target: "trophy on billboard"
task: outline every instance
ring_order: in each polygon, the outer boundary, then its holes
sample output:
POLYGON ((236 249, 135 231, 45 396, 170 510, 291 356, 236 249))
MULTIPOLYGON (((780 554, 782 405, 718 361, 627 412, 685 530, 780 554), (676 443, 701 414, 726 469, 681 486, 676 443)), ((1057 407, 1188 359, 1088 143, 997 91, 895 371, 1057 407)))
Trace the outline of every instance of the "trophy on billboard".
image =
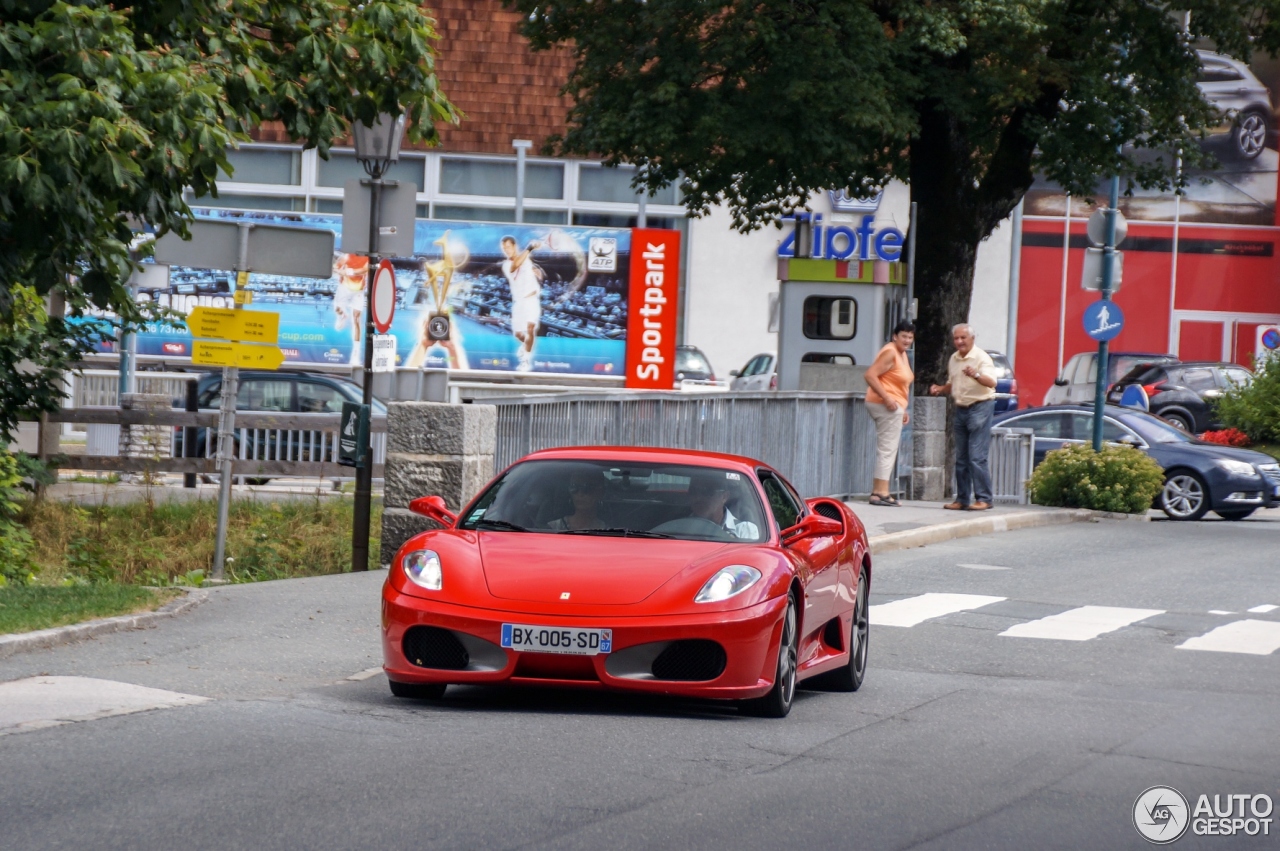
POLYGON ((564 303, 575 293, 580 290, 586 280, 589 271, 587 253, 577 239, 562 230, 550 230, 542 242, 549 251, 571 254, 575 264, 575 275, 568 283, 564 291, 557 299, 557 303, 564 303))
POLYGON ((424 272, 433 297, 433 305, 427 318, 420 330, 418 342, 406 362, 408 367, 422 367, 425 363, 428 350, 436 346, 442 347, 447 353, 449 366, 456 369, 466 369, 467 364, 452 325, 448 303, 454 272, 467 264, 470 255, 465 247, 450 242, 450 231, 446 230, 442 236, 432 243, 441 247, 441 259, 424 263, 424 272))

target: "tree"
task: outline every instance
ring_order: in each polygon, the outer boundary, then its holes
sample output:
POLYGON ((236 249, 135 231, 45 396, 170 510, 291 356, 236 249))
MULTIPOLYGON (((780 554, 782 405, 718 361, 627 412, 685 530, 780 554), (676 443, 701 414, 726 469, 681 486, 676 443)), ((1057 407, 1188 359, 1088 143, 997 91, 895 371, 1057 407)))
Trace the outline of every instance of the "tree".
POLYGON ((129 245, 140 230, 186 233, 191 214, 183 193, 189 189, 198 197, 214 192, 219 169, 230 172, 226 151, 262 122, 279 121, 290 138, 327 156, 330 146, 345 137, 352 122, 370 123, 380 112, 405 113, 410 140, 436 142, 435 122, 458 120, 453 108, 437 86, 433 21, 415 0, 378 0, 359 4, 334 0, 163 0, 56 2, 45 0, 0 0, 0 329, 12 332, 0 334, 0 446, 7 444, 19 415, 56 410, 61 401, 58 373, 68 362, 91 348, 102 328, 99 323, 74 321, 97 310, 114 312, 118 328, 135 326, 151 316, 133 303, 126 284, 133 267, 129 245), (30 295, 43 299, 56 289, 65 297, 70 324, 32 307, 30 295))
POLYGON ((639 177, 653 189, 678 181, 691 215, 727 201, 739 230, 751 230, 802 207, 812 191, 848 187, 859 193, 895 178, 907 181, 918 207, 916 290, 920 306, 917 361, 922 387, 944 370, 950 325, 967 321, 977 247, 1015 207, 1039 171, 1078 196, 1093 196, 1099 177, 1118 172, 1132 185, 1170 189, 1180 180, 1174 170, 1175 150, 1192 166, 1205 159, 1195 140, 1221 119, 1196 89, 1196 43, 1207 42, 1241 59, 1258 46, 1274 52, 1280 31, 1276 0, 1190 0, 1177 15, 1165 4, 1131 0, 650 0, 601 3, 576 0, 507 0, 528 17, 523 30, 536 49, 566 46, 576 59, 565 90, 575 100, 560 149, 640 165, 639 177))

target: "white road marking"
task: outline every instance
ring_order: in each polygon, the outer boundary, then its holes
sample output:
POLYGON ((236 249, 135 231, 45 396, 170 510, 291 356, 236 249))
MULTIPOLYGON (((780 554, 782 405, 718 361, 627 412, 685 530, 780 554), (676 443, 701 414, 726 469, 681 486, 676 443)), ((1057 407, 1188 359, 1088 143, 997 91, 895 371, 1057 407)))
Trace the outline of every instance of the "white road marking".
POLYGON ((69 676, 40 676, 0 684, 0 735, 20 732, 144 711, 205 703, 209 698, 101 679, 69 676))
POLYGON ((1246 610, 1251 613, 1268 613, 1280 608, 1280 606, 1269 604, 1264 604, 1246 610))
POLYGON ((363 670, 346 678, 351 681, 363 681, 383 673, 383 668, 380 666, 363 670))
POLYGON ((1156 615, 1163 614, 1165 610, 1158 610, 1097 606, 1084 606, 1040 619, 1015 625, 999 634, 1004 636, 1075 641, 1086 641, 1156 615))
POLYGON ((1280 622, 1247 619, 1234 622, 1218 627, 1203 635, 1190 639, 1179 645, 1176 649, 1183 649, 1258 655, 1268 655, 1280 648, 1280 622))
POLYGON ((1208 614, 1221 615, 1233 615, 1237 613, 1233 611, 1217 610, 1209 610, 1208 614))
POLYGON ((870 622, 877 626, 912 627, 927 620, 963 611, 979 608, 1008 599, 1004 597, 964 594, 940 593, 928 593, 921 595, 869 607, 870 622))
POLYGON ((998 571, 1009 570, 1009 567, 984 564, 966 563, 960 563, 955 566, 972 570, 993 571, 998 571))

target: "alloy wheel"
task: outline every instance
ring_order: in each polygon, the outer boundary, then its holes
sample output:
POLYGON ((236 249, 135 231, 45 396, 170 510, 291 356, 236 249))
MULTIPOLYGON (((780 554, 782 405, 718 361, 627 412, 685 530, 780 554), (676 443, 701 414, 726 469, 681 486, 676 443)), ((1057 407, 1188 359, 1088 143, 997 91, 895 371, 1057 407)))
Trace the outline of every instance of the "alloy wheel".
POLYGON ((1266 123, 1262 116, 1255 113, 1249 113, 1239 119, 1237 130, 1237 146, 1240 153, 1244 156, 1250 158, 1257 157, 1265 146, 1267 132, 1266 123))
POLYGON ((798 660, 797 623, 796 607, 793 601, 787 608, 781 640, 781 651, 779 655, 778 681, 783 686, 781 695, 783 703, 789 706, 793 699, 795 691, 798 660))
POLYGON ((857 592, 854 615, 853 636, 853 646, 851 650, 853 678, 855 682, 855 688, 860 685, 865 675, 868 652, 869 624, 869 613, 867 595, 867 584, 865 574, 859 581, 857 592))
POLYGON ((1165 482, 1161 497, 1161 508, 1173 519, 1195 519, 1204 514, 1206 498, 1203 485, 1196 477, 1189 474, 1178 474, 1171 477, 1165 482))

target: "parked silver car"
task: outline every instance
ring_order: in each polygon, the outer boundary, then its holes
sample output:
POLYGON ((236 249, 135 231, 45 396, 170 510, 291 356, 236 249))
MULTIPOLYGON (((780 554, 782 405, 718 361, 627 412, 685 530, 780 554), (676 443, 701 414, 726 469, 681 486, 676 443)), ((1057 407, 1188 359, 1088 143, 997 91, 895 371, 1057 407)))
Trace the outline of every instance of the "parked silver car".
MULTIPOLYGON (((1088 404, 1094 402, 1097 374, 1097 351, 1091 351, 1075 355, 1066 363, 1061 374, 1047 392, 1043 400, 1043 405, 1088 404)), ((1171 354, 1128 352, 1111 352, 1108 359, 1108 388, 1119 378, 1140 364, 1166 364, 1177 363, 1179 359, 1171 354)))
POLYGON ((770 353, 763 353, 754 357, 740 370, 731 370, 730 391, 749 392, 764 391, 775 389, 777 385, 776 372, 776 357, 770 353))
POLYGON ((1269 90, 1257 78, 1246 64, 1227 56, 1203 50, 1197 52, 1201 63, 1197 84, 1206 100, 1224 113, 1224 123, 1219 130, 1230 134, 1233 152, 1244 159, 1256 159, 1265 148, 1274 123, 1274 111, 1269 90))

